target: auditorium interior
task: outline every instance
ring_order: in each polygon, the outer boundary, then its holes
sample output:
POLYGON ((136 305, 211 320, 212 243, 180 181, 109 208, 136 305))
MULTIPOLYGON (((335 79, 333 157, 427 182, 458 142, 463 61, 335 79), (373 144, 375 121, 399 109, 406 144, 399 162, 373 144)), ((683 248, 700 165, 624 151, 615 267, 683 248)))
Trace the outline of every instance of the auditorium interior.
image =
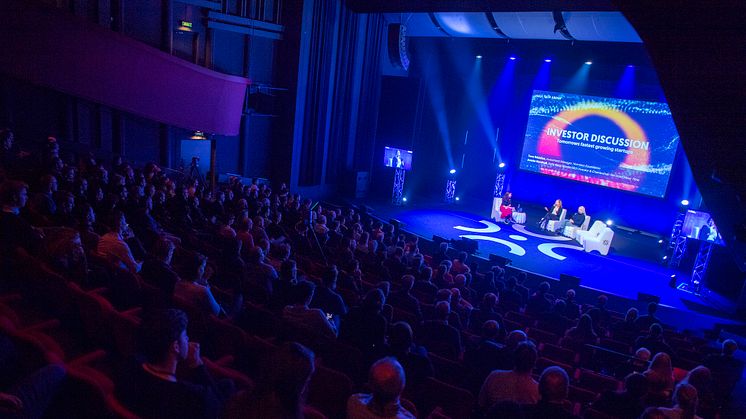
POLYGON ((0 417, 67 418, 624 418, 746 418, 746 204, 746 46, 742 19, 746 5, 719 0, 697 4, 634 0, 519 0, 2 0, 0 10, 0 417))

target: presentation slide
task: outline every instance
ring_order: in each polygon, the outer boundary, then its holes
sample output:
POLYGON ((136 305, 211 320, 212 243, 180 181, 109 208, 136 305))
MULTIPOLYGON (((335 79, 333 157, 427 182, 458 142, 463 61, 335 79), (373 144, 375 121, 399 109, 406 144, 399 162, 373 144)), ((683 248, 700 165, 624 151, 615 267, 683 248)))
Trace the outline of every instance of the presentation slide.
POLYGON ((412 158, 413 154, 412 151, 391 147, 386 146, 384 152, 384 165, 387 167, 402 168, 406 170, 411 170, 412 162, 412 158))
POLYGON ((661 198, 665 195, 679 140, 669 107, 666 103, 599 97, 534 90, 532 98, 520 166, 524 170, 661 198))

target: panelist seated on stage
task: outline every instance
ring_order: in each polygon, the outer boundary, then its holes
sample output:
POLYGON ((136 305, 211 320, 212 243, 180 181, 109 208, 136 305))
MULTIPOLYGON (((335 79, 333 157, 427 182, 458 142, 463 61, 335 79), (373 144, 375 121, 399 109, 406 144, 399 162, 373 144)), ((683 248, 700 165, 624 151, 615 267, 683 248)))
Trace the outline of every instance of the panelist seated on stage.
POLYGON ((585 207, 583 206, 579 206, 577 212, 572 215, 570 219, 566 219, 559 223, 559 228, 556 230, 562 232, 566 226, 574 226, 578 228, 582 227, 587 217, 585 207))
POLYGON ((559 199, 557 199, 551 208, 543 207, 547 212, 540 222, 540 228, 546 228, 548 221, 552 220, 554 221, 559 220, 560 216, 562 213, 562 201, 559 199))
POLYGON ((499 208, 500 215, 500 219, 502 219, 505 223, 509 223, 514 220, 512 220, 512 215, 515 209, 512 204, 512 192, 507 192, 502 196, 502 201, 499 208))

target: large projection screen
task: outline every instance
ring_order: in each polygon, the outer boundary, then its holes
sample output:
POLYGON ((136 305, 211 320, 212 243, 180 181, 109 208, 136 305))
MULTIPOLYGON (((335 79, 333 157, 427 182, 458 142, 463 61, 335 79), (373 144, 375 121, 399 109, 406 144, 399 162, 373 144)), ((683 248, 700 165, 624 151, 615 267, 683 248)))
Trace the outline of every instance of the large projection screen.
POLYGON ((524 170, 660 198, 665 195, 679 141, 679 137, 668 106, 664 103, 601 97, 535 90, 533 93, 520 164, 520 168, 524 170))

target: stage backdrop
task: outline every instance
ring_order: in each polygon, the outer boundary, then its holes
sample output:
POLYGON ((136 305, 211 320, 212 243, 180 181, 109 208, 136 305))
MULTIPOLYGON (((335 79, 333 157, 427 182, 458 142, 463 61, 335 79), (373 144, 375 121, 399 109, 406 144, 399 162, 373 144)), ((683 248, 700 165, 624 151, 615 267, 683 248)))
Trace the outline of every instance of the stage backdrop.
POLYGON ((543 174, 661 198, 665 195, 677 149, 679 139, 668 104, 627 99, 607 98, 583 95, 535 90, 532 97, 520 165, 521 169, 543 174))

